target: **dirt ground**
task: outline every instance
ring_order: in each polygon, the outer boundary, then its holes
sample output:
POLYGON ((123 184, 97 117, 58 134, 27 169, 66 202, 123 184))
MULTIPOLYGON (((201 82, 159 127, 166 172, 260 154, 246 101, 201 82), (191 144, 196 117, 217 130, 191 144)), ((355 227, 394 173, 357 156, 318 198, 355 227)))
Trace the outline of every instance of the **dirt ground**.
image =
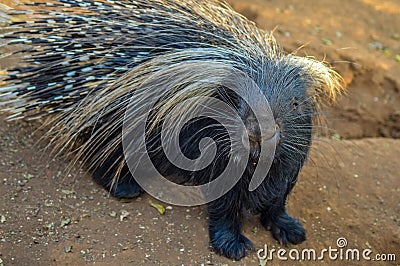
POLYGON ((345 238, 349 249, 372 249, 371 259, 377 254, 395 254, 397 261, 359 261, 331 260, 327 255, 323 261, 281 261, 277 257, 267 262, 258 259, 256 252, 267 244, 269 250, 282 248, 259 223, 257 217, 247 214, 243 233, 255 243, 255 251, 239 262, 234 262, 213 253, 209 248, 205 207, 189 208, 170 206, 162 216, 148 202, 158 202, 146 195, 129 202, 121 202, 111 197, 91 180, 90 176, 75 168, 67 175, 68 158, 52 158, 44 148, 45 144, 37 142, 42 134, 33 122, 5 122, 5 115, 0 117, 0 266, 7 265, 194 265, 327 265, 400 265, 400 10, 400 2, 396 0, 278 0, 230 0, 233 7, 263 28, 271 30, 275 28, 276 37, 285 49, 290 52, 306 45, 297 52, 301 55, 311 55, 328 62, 344 77, 348 87, 348 94, 336 107, 326 110, 326 123, 331 130, 328 135, 315 141, 309 160, 288 203, 290 213, 301 221, 307 232, 307 241, 298 246, 283 247, 289 252, 291 248, 320 250, 337 247, 337 238, 345 238))

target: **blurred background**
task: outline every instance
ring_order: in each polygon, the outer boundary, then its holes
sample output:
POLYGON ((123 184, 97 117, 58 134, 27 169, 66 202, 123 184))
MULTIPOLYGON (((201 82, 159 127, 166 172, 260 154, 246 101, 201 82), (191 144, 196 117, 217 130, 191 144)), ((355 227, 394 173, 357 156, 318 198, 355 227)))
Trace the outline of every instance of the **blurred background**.
POLYGON ((231 0, 230 2, 236 10, 257 23, 261 28, 272 29, 276 27, 275 34, 282 46, 289 52, 299 49, 298 54, 313 56, 320 60, 324 60, 331 64, 344 78, 349 88, 349 95, 341 101, 338 107, 328 111, 329 115, 328 125, 344 138, 384 137, 399 138, 400 132, 400 2, 395 0, 363 0, 347 1, 343 0, 333 1, 326 0, 316 1, 285 0, 281 1, 273 0, 255 0, 239 1, 231 0))

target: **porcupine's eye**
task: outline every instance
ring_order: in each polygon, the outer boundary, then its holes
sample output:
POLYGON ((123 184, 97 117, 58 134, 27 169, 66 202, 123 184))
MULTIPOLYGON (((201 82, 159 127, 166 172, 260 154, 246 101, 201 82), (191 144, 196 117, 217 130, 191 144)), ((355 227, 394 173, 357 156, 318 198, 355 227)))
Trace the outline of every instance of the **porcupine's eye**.
POLYGON ((297 98, 295 96, 292 100, 292 104, 295 109, 297 109, 299 105, 299 102, 297 98))

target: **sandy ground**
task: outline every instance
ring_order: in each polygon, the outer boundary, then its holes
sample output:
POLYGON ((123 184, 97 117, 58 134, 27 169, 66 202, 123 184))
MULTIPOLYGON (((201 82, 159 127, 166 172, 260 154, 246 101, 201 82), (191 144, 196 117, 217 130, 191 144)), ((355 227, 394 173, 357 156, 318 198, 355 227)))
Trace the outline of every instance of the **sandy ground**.
MULTIPOLYGON (((371 259, 377 254, 395 254, 397 261, 350 261, 326 259, 314 262, 290 260, 284 263, 276 257, 266 265, 400 265, 400 259, 400 70, 400 2, 396 0, 333 0, 254 0, 246 1, 232 0, 233 7, 265 29, 275 29, 276 37, 287 51, 293 51, 305 44, 297 53, 311 55, 332 64, 345 78, 349 93, 336 107, 327 110, 326 120, 331 132, 325 137, 315 141, 310 158, 289 201, 289 211, 302 222, 307 232, 307 241, 297 247, 291 246, 285 249, 314 249, 318 252, 325 248, 337 248, 337 238, 345 238, 348 244, 344 249, 372 249, 371 259)), ((146 195, 130 202, 121 202, 108 196, 107 192, 92 182, 90 176, 75 168, 67 175, 68 158, 52 158, 44 149, 45 143, 37 143, 42 133, 35 131, 36 124, 22 122, 5 122, 5 116, 0 116, 0 265, 166 265, 264 265, 266 261, 259 261, 255 251, 237 263, 214 254, 208 247, 207 219, 204 207, 187 208, 171 206, 162 216, 148 202, 158 202, 146 195)), ((257 217, 247 214, 243 233, 254 242, 257 251, 268 244, 268 249, 279 249, 279 245, 259 223, 257 217)))

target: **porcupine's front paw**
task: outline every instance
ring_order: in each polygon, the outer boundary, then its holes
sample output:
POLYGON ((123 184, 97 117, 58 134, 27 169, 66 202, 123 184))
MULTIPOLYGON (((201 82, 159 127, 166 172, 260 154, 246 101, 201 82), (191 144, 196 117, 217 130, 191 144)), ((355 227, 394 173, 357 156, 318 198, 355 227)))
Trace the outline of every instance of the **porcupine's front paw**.
POLYGON ((241 234, 239 233, 235 234, 231 232, 220 230, 211 235, 210 234, 211 241, 211 245, 214 251, 219 254, 235 260, 239 260, 245 256, 248 252, 248 251, 253 249, 253 245, 251 241, 241 234))
POLYGON ((273 237, 282 244, 286 246, 290 243, 293 244, 299 244, 306 240, 306 236, 305 231, 302 226, 298 220, 290 216, 285 212, 284 212, 276 217, 272 217, 262 216, 261 221, 264 226, 270 229, 273 237))

